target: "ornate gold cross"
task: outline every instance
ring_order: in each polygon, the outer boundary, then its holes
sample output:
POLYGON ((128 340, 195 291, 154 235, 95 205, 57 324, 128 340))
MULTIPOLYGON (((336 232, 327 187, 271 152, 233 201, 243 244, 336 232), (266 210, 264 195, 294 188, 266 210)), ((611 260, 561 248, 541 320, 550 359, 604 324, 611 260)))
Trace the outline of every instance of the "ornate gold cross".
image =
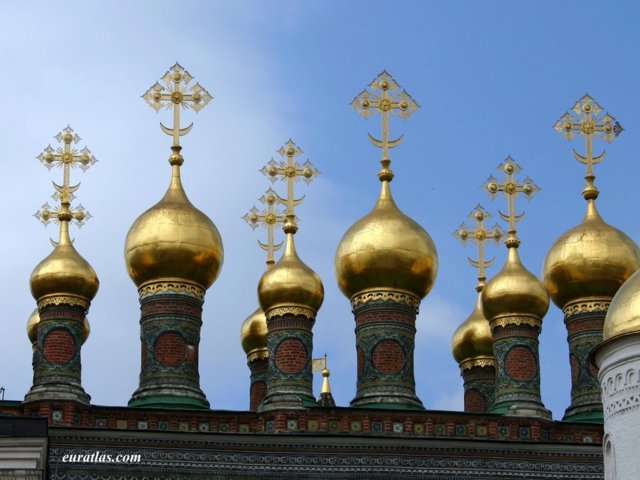
POLYGON ((161 78, 164 85, 157 82, 141 97, 158 112, 161 108, 173 108, 173 127, 169 128, 160 123, 162 131, 168 135, 173 136, 173 146, 179 146, 179 137, 188 134, 194 123, 184 128, 180 128, 180 112, 181 108, 187 109, 191 108, 197 113, 209 103, 213 98, 198 82, 189 88, 189 84, 193 78, 182 66, 177 63, 161 78))
POLYGON ((485 246, 486 242, 492 240, 497 243, 504 237, 504 232, 497 223, 490 231, 485 225, 485 220, 491 218, 491 216, 479 203, 475 208, 467 217, 476 222, 475 228, 470 228, 463 222, 457 230, 452 234, 461 241, 464 246, 468 242, 466 241, 471 240, 477 244, 478 252, 478 260, 474 260, 470 257, 467 257, 470 264, 478 269, 478 288, 482 289, 486 280, 486 269, 494 263, 495 259, 485 260, 485 246))
POLYGON ((294 159, 304 152, 290 139, 277 151, 285 160, 276 161, 272 159, 260 171, 270 179, 272 183, 277 179, 287 182, 287 196, 284 198, 275 193, 278 202, 286 206, 285 219, 285 227, 297 231, 294 208, 303 201, 304 195, 296 200, 294 196, 294 185, 297 180, 301 178, 308 184, 320 173, 312 164, 308 159, 304 164, 300 164, 294 159))
POLYGON ((56 167, 63 167, 63 184, 59 185, 53 182, 56 192, 51 196, 55 201, 60 203, 60 207, 55 209, 46 202, 34 215, 46 226, 52 220, 58 223, 75 221, 80 228, 92 215, 80 204, 72 209, 70 205, 75 197, 74 193, 78 190, 80 183, 70 186, 70 173, 72 168, 78 166, 84 171, 97 162, 97 160, 86 146, 81 151, 74 147, 81 139, 69 125, 54 137, 63 146, 53 149, 49 144, 37 158, 49 169, 56 167))
POLYGON ((515 212, 515 200, 518 194, 524 194, 528 200, 541 189, 528 177, 520 184, 515 177, 522 169, 510 156, 496 168, 502 170, 506 176, 502 183, 498 183, 497 179, 491 175, 483 187, 493 199, 498 192, 503 192, 508 200, 508 215, 498 211, 501 218, 509 223, 508 237, 505 243, 508 247, 518 247, 520 242, 516 234, 516 222, 520 221, 524 215, 524 212, 518 216, 515 212))
POLYGON ((405 120, 420 108, 416 101, 404 90, 398 92, 400 86, 387 71, 382 71, 368 86, 369 90, 365 89, 355 97, 351 104, 361 116, 367 119, 373 114, 382 114, 382 139, 377 139, 368 133, 370 141, 377 147, 383 149, 383 157, 381 161, 383 168, 378 174, 380 179, 390 181, 394 177, 390 167, 389 149, 398 146, 403 139, 402 135, 394 140, 389 140, 389 114, 396 115, 405 120))
POLYGON ((267 230, 267 242, 265 243, 258 240, 260 247, 267 252, 267 268, 270 268, 274 263, 274 253, 281 248, 283 241, 275 245, 274 232, 276 225, 284 223, 285 217, 281 212, 277 210, 276 205, 278 202, 278 197, 276 193, 273 189, 269 188, 265 194, 258 200, 267 206, 264 210, 259 210, 254 206, 249 212, 242 217, 254 231, 259 226, 264 226, 267 230))
POLYGON ((587 172, 585 178, 587 184, 583 192, 584 198, 588 200, 597 198, 599 191, 594 185, 595 176, 593 170, 593 166, 605 159, 606 151, 595 157, 593 156, 592 143, 594 136, 600 136, 609 143, 616 139, 623 130, 622 126, 608 113, 602 114, 603 109, 588 93, 576 102, 572 109, 572 112, 568 112, 559 119, 553 127, 569 141, 577 134, 585 136, 586 156, 581 156, 574 148, 573 153, 576 159, 587 166, 587 172))

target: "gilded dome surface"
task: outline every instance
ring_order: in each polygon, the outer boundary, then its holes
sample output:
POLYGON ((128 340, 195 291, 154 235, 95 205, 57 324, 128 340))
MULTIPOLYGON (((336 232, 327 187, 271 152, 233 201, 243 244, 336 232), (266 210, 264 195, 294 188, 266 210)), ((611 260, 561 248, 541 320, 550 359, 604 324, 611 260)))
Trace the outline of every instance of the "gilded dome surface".
POLYGON ((516 314, 532 315, 541 318, 546 314, 549 306, 549 295, 545 287, 540 280, 526 269, 521 262, 516 248, 509 248, 508 258, 502 270, 489 281, 482 291, 482 307, 487 320, 501 315, 516 314))
POLYGON ((29 317, 26 327, 27 331, 28 337, 32 344, 37 341, 38 331, 38 327, 40 320, 39 311, 36 307, 29 317))
POLYGON ((383 181, 380 196, 371 212, 351 226, 344 235, 336 251, 335 264, 336 277, 341 291, 349 298, 361 291, 374 288, 389 288, 406 290, 422 298, 430 291, 434 283, 438 267, 438 262, 436 248, 430 236, 420 225, 400 211, 393 198, 387 181, 383 181))
POLYGON ((487 320, 482 311, 481 294, 479 291, 476 306, 471 314, 458 328, 455 332, 452 338, 452 354, 458 363, 481 357, 493 357, 493 342, 488 320, 487 320))
POLYGON ((603 334, 603 340, 607 340, 623 334, 634 333, 640 333, 640 271, 636 271, 622 286, 615 295, 610 305, 605 318, 603 334))
POLYGON ((125 258, 129 274, 137 287, 149 281, 167 278, 176 278, 194 282, 207 289, 214 282, 218 275, 223 261, 223 247, 220 235, 212 221, 189 201, 181 184, 178 164, 173 166, 173 173, 171 183, 164 197, 155 205, 139 216, 128 232, 125 245, 125 258))
POLYGON ((274 266, 264 273, 259 282, 258 289, 258 296, 261 307, 266 312, 273 308, 280 306, 290 306, 301 305, 317 311, 323 303, 324 297, 324 288, 319 276, 298 257, 295 247, 292 233, 288 232, 284 254, 274 266))
POLYGON ((96 273, 88 262, 75 249, 68 236, 68 222, 61 222, 61 229, 60 240, 51 253, 36 266, 31 275, 30 281, 31 293, 36 300, 52 295, 75 295, 90 301, 95 297, 99 287, 99 281, 96 273))
POLYGON ((260 350, 265 351, 267 350, 267 326, 265 313, 260 306, 253 313, 246 318, 241 327, 240 338, 242 347, 246 354, 249 354, 260 350))
POLYGON ((561 308, 573 300, 590 297, 613 297, 622 284, 640 267, 640 251, 634 241, 621 231, 605 223, 597 212, 594 201, 589 199, 586 214, 582 222, 558 238, 547 254, 544 265, 544 282, 554 302, 561 308))

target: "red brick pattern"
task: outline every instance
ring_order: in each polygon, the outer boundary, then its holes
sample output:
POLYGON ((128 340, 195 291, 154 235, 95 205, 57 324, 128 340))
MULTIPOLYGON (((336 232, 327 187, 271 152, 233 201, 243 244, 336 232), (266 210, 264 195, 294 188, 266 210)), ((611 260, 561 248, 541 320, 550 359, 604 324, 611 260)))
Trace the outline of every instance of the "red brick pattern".
POLYGON ((358 377, 361 377, 363 373, 365 360, 363 350, 359 347, 356 348, 357 352, 357 373, 358 377))
POLYGON ((305 367, 307 360, 307 353, 304 345, 299 339, 291 338, 280 343, 277 348, 275 358, 277 368, 285 373, 292 374, 300 373, 305 367))
POLYGON ((411 326, 415 326, 415 313, 409 309, 410 307, 401 306, 397 308, 386 308, 378 306, 377 308, 362 309, 356 313, 356 321, 357 325, 361 325, 379 322, 390 322, 396 324, 403 324, 411 326))
POLYGON ((73 337, 69 331, 63 328, 56 328, 48 333, 44 341, 43 350, 45 359, 50 363, 58 365, 62 365, 68 363, 74 357, 74 342, 73 337))
POLYGON ((394 340, 387 339, 380 342, 375 346, 372 355, 372 362, 376 369, 382 373, 387 375, 391 375, 399 373, 405 365, 405 356, 404 351, 399 343, 394 340))
POLYGON ((533 352, 528 348, 522 345, 513 347, 507 354, 506 359, 505 371, 512 379, 523 382, 527 382, 533 380, 537 373, 537 363, 533 352))
POLYGON ((256 410, 257 406, 261 403, 265 396, 267 392, 267 386, 265 382, 261 381, 258 381, 251 384, 250 391, 250 410, 256 410))
POLYGON ((175 367, 184 362, 187 357, 187 344, 184 338, 176 332, 166 332, 158 336, 155 343, 154 350, 155 357, 160 364, 169 367, 175 367))
POLYGON ((464 411, 468 413, 485 413, 487 407, 485 398, 478 390, 470 389, 465 392, 464 397, 464 411))

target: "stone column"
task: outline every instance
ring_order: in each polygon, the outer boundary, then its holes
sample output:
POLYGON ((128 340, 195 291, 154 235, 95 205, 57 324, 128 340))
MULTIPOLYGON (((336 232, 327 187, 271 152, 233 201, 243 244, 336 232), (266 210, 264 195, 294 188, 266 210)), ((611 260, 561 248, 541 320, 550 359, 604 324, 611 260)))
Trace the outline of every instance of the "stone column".
POLYGON ((86 300, 71 296, 60 296, 39 301, 40 317, 37 333, 37 341, 33 349, 33 360, 34 374, 33 385, 25 397, 25 402, 45 401, 71 401, 89 405, 90 397, 84 390, 81 384, 81 347, 85 340, 84 327, 85 314, 89 304, 86 300))
POLYGON ((489 409, 489 413, 495 413, 524 416, 536 416, 551 419, 551 412, 545 408, 542 402, 540 392, 540 369, 539 364, 538 339, 543 321, 539 317, 520 315, 509 316, 496 316, 490 320, 496 366, 495 399, 493 406, 489 409))
POLYGON ((420 299, 411 293, 387 290, 372 290, 357 294, 352 297, 351 302, 356 324, 357 374, 357 389, 356 396, 350 404, 354 407, 366 406, 370 407, 418 409, 424 408, 422 403, 415 393, 414 365, 415 325, 420 299))
POLYGON ((303 409, 307 407, 317 405, 313 392, 312 355, 313 343, 312 329, 315 322, 316 312, 309 308, 300 306, 296 307, 278 307, 268 310, 266 314, 268 332, 267 336, 268 354, 268 372, 266 396, 257 411, 265 411, 279 409, 303 409))
POLYGON ((468 413, 486 413, 494 404, 495 393, 496 361, 492 358, 482 358, 478 359, 474 359, 464 362, 460 365, 461 375, 463 379, 464 395, 464 411, 468 413))
POLYGON ((568 336, 572 386, 571 391, 571 405, 567 408, 563 419, 567 421, 590 421, 599 423, 603 421, 601 394, 601 389, 597 377, 598 373, 597 369, 589 360, 589 356, 595 347, 602 342, 604 320, 612 298, 591 298, 568 303, 563 309, 568 336))
POLYGON ((130 407, 208 409, 209 403, 201 389, 198 362, 202 306, 205 292, 200 286, 180 280, 173 282, 155 282, 142 285, 139 289, 141 309, 141 364, 140 383, 129 402, 130 407))

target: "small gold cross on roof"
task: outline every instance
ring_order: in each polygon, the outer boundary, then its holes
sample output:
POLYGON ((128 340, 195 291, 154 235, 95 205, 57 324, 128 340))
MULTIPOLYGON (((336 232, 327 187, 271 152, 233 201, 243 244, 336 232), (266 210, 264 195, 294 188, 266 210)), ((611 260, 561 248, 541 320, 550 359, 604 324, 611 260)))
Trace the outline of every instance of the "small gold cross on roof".
POLYGON ((276 225, 284 223, 285 217, 283 213, 276 208, 276 204, 279 203, 277 194, 273 189, 269 188, 265 194, 258 200, 267 206, 264 210, 259 210, 254 206, 249 212, 242 217, 254 231, 259 226, 264 226, 267 230, 267 242, 265 243, 258 240, 260 247, 267 252, 267 266, 269 267, 274 264, 274 253, 281 248, 283 242, 276 244, 274 239, 275 229, 276 225))
POLYGON ((86 146, 80 150, 74 147, 81 139, 69 125, 54 137, 62 146, 54 149, 49 144, 37 158, 49 169, 56 167, 63 167, 63 184, 59 185, 53 182, 56 192, 51 196, 55 201, 60 203, 60 208, 53 208, 47 202, 33 215, 46 226, 51 220, 59 223, 75 221, 78 227, 82 227, 87 220, 91 218, 91 214, 80 204, 72 209, 71 203, 75 198, 75 193, 81 184, 71 185, 70 180, 71 169, 78 166, 84 171, 97 162, 97 160, 86 146))
POLYGON ((381 181, 391 181, 394 175, 390 169, 389 149, 398 146, 403 139, 402 135, 394 140, 389 140, 389 115, 396 115, 405 120, 420 108, 416 101, 404 90, 398 92, 400 86, 387 71, 383 71, 368 85, 368 89, 365 89, 357 95, 351 103, 358 113, 366 119, 373 114, 380 114, 382 118, 382 139, 377 139, 369 134, 370 141, 377 147, 383 149, 383 157, 381 161, 383 168, 378 174, 381 181))
POLYGON ((184 128, 180 128, 180 110, 191 108, 197 113, 207 105, 213 98, 199 83, 189 86, 193 78, 178 62, 160 79, 164 84, 157 82, 141 97, 158 112, 161 108, 173 108, 173 127, 169 128, 160 123, 161 128, 164 133, 173 137, 173 146, 179 146, 179 137, 188 134, 194 123, 184 128))
POLYGON ((494 241, 497 243, 503 238, 504 232, 496 223, 490 231, 485 225, 485 221, 492 216, 479 204, 469 213, 468 218, 476 222, 475 228, 470 228, 463 222, 457 230, 452 234, 461 241, 463 245, 466 245, 467 241, 471 240, 477 244, 478 252, 478 260, 473 260, 470 256, 468 259, 472 266, 478 268, 478 288, 482 288, 486 279, 486 269, 494 263, 495 259, 485 260, 485 246, 487 241, 494 241))
POLYGON ((500 217, 509 224, 507 244, 507 247, 518 247, 520 243, 518 239, 515 224, 523 218, 524 212, 518 216, 515 212, 515 199, 519 194, 523 194, 528 200, 541 189, 528 177, 520 184, 514 176, 523 169, 509 156, 506 160, 499 165, 497 169, 505 173, 505 179, 499 184, 497 179, 491 175, 483 187, 493 199, 498 192, 503 192, 507 198, 508 204, 508 215, 499 211, 500 217))
POLYGON ((592 97, 586 94, 573 105, 572 112, 568 112, 559 119, 553 127, 568 140, 572 140, 576 134, 584 136, 586 155, 581 155, 574 148, 573 153, 576 159, 587 166, 587 172, 585 177, 587 184, 582 194, 586 200, 598 198, 598 190, 594 183, 595 178, 593 166, 605 159, 606 151, 597 156, 593 157, 593 137, 601 137, 609 143, 616 139, 624 129, 614 117, 607 113, 602 114, 603 109, 592 97))
POLYGON ((304 195, 296 200, 294 196, 294 185, 297 180, 302 179, 308 184, 320 173, 308 159, 303 165, 298 163, 295 158, 304 152, 290 139, 277 151, 285 160, 276 161, 272 159, 260 171, 270 179, 273 184, 277 179, 287 182, 287 196, 283 198, 276 194, 278 203, 285 205, 286 209, 285 215, 287 224, 291 224, 295 230, 295 215, 294 208, 303 201, 304 195))

